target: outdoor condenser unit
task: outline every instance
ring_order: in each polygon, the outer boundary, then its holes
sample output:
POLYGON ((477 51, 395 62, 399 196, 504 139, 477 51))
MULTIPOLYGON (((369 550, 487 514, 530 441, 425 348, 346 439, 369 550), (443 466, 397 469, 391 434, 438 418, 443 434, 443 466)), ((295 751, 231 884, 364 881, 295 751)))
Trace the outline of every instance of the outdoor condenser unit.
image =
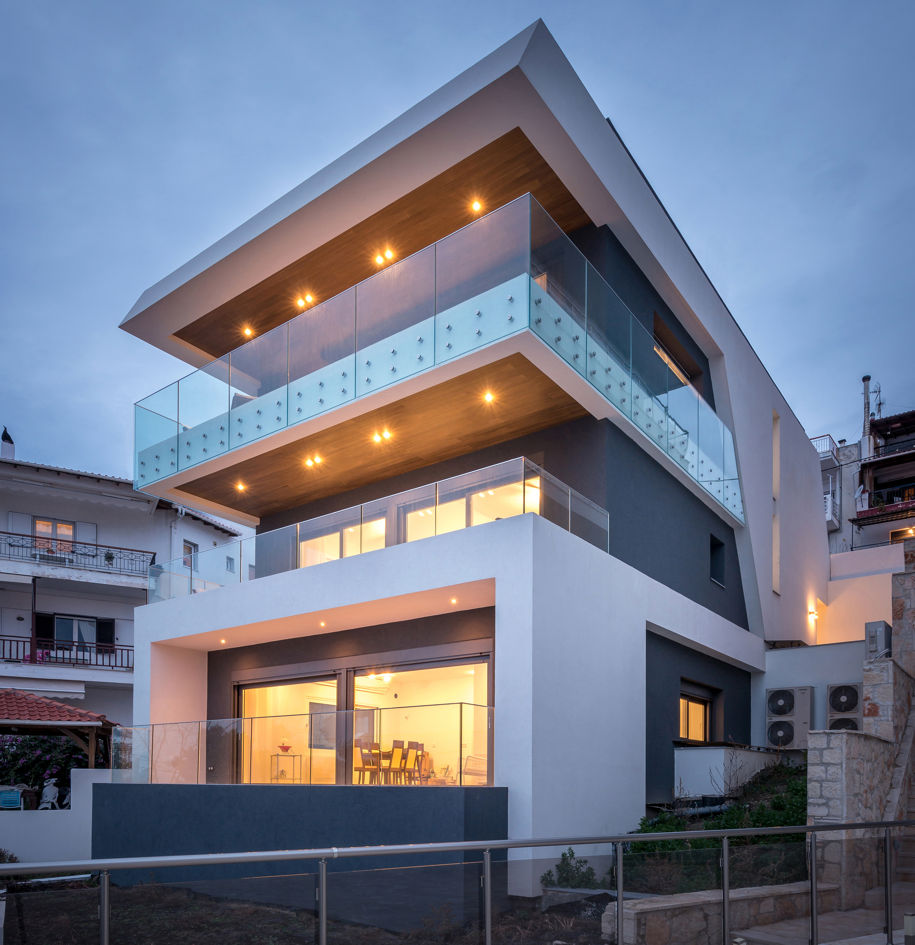
POLYGON ((766 691, 766 743, 768 747, 782 749, 806 749, 811 722, 812 687, 793 687, 787 688, 771 689, 766 691))
POLYGON ((844 730, 857 731, 862 731, 862 684, 838 684, 827 686, 827 729, 834 731, 844 730))

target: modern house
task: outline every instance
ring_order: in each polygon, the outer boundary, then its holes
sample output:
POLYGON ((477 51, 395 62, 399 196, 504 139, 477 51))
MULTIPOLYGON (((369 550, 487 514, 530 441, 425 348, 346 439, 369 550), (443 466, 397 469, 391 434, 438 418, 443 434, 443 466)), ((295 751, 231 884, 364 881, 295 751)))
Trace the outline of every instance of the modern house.
POLYGON ((589 95, 545 26, 539 21, 142 294, 120 327, 188 363, 192 372, 136 404, 136 487, 142 493, 257 528, 236 547, 237 569, 226 575, 227 547, 200 554, 195 580, 188 582, 180 553, 150 569, 150 603, 136 611, 134 731, 121 747, 123 778, 156 782, 495 787, 507 789, 507 826, 511 837, 591 834, 630 830, 649 805, 670 802, 675 792, 674 743, 759 742, 766 710, 750 691, 762 684, 768 646, 814 648, 829 575, 818 453, 609 120, 589 95))
POLYGON ((0 616, 0 689, 15 689, 74 703, 77 708, 105 715, 113 721, 128 725, 132 722, 134 665, 134 607, 146 603, 149 567, 157 561, 177 559, 183 562, 185 581, 194 581, 198 556, 244 533, 208 516, 134 490, 130 480, 17 460, 13 439, 4 427, 0 460, 0 616))

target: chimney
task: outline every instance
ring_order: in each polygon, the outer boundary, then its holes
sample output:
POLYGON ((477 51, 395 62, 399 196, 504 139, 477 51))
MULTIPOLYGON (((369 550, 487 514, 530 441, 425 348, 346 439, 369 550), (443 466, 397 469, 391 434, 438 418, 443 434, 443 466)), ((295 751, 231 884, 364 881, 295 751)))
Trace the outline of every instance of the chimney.
POLYGON ((14 442, 4 425, 2 434, 0 437, 0 459, 6 459, 11 460, 15 459, 15 447, 14 442))
POLYGON ((870 385, 871 375, 865 375, 862 379, 864 387, 864 423, 862 436, 866 438, 870 435, 870 423, 871 419, 870 400, 870 385))

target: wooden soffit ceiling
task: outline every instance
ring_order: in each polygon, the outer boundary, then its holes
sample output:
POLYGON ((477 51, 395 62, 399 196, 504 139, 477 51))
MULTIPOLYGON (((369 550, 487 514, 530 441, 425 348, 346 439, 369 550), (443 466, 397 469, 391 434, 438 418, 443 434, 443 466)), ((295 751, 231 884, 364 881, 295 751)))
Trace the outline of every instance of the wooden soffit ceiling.
POLYGON ((516 128, 296 261, 175 333, 176 337, 218 358, 245 342, 245 326, 257 336, 301 313, 296 301, 309 293, 319 303, 366 279, 377 271, 374 257, 389 246, 399 259, 410 255, 466 225, 475 217, 470 203, 479 198, 485 211, 493 210, 530 191, 567 233, 590 223, 588 216, 521 130, 516 128))
POLYGON ((585 415, 584 407, 518 353, 320 432, 182 485, 181 491, 259 518, 459 456, 585 415), (391 434, 390 440, 374 443, 373 434, 387 429, 391 434), (305 460, 318 455, 321 463, 307 467, 305 460), (493 403, 485 403, 483 396, 489 390, 494 396, 493 403), (237 490, 237 483, 245 485, 244 493, 237 490))

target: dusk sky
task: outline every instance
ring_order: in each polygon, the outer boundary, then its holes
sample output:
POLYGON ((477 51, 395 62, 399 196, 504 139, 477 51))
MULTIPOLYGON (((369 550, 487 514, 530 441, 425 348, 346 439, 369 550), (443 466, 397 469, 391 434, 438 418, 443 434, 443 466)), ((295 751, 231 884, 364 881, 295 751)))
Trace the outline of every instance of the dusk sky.
POLYGON ((541 16, 602 111, 609 116, 808 433, 856 439, 861 433, 861 374, 882 383, 886 414, 915 407, 913 345, 915 158, 915 3, 776 0, 709 2, 603 2, 318 3, 283 0, 131 3, 32 0, 3 3, 0 14, 0 424, 8 426, 22 459, 131 477, 132 403, 186 373, 187 366, 117 329, 142 291, 541 16))

